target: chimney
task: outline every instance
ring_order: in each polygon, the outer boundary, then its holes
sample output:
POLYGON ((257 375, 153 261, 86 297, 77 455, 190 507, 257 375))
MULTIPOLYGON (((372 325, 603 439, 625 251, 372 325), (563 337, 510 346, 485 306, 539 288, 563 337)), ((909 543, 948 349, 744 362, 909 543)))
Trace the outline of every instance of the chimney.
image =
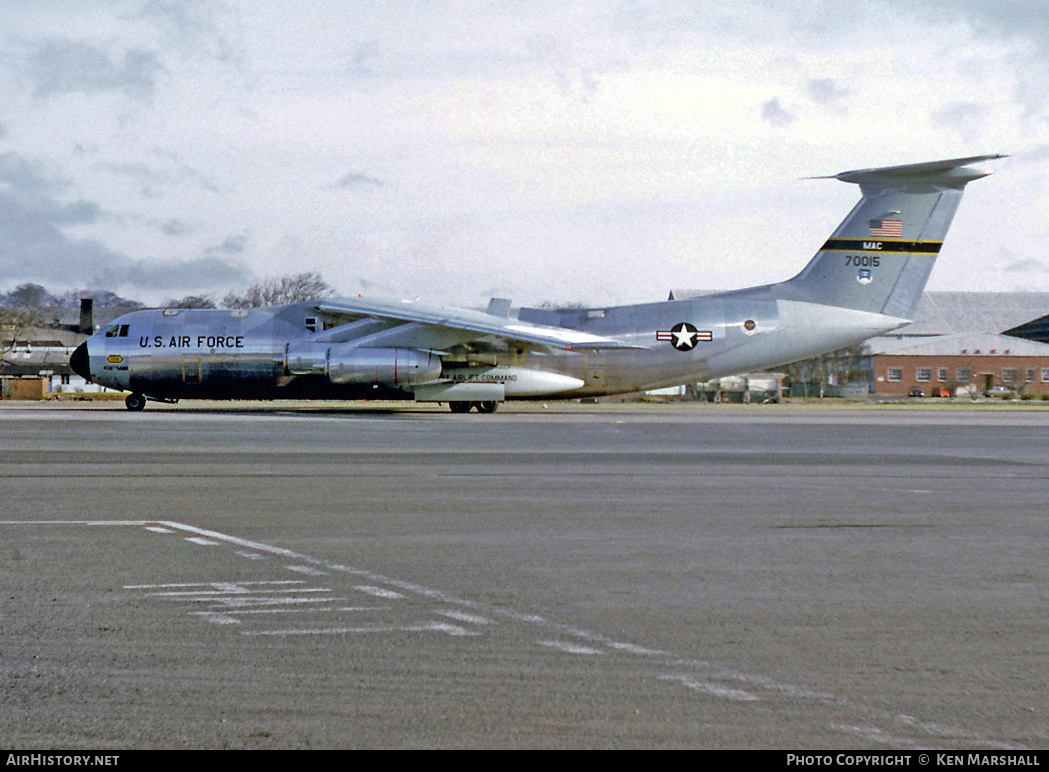
POLYGON ((81 334, 92 335, 94 332, 93 309, 93 299, 89 298, 82 298, 80 302, 80 314, 79 331, 81 334))

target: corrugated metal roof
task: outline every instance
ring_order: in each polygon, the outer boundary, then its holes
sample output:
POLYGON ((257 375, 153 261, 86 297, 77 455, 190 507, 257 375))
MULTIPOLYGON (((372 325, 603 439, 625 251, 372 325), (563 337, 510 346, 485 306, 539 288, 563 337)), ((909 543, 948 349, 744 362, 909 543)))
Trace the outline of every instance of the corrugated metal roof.
MULTIPOLYGON (((44 347, 48 345, 75 346, 89 336, 66 329, 56 329, 55 325, 63 324, 69 326, 79 325, 79 310, 49 308, 41 310, 39 317, 44 324, 26 327, 16 332, 19 341, 28 341, 34 347, 44 347)), ((136 309, 118 308, 95 309, 93 319, 96 331, 103 329, 115 318, 136 309)))
POLYGON ((923 337, 883 337, 870 339, 867 343, 868 351, 875 355, 940 356, 958 356, 978 354, 982 356, 1032 356, 1049 357, 1049 344, 1045 344, 1008 336, 977 332, 952 335, 939 335, 923 337))
POLYGON ((901 335, 946 335, 969 332, 999 333, 1049 314, 1049 293, 1032 292, 995 293, 991 292, 926 292, 922 297, 915 312, 913 323, 902 328, 894 333, 901 335))

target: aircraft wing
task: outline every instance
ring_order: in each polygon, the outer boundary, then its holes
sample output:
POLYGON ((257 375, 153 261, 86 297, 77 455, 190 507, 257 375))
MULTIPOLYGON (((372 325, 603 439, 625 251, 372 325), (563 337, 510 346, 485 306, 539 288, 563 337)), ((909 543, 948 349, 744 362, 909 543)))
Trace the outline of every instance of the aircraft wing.
MULTIPOLYGON (((316 304, 317 311, 344 317, 349 321, 372 319, 380 322, 411 323, 434 329, 434 348, 440 348, 451 334, 463 341, 488 336, 514 341, 545 345, 565 350, 631 348, 637 347, 619 340, 570 329, 533 324, 474 310, 409 302, 366 300, 357 298, 324 300, 316 304)), ((417 327, 412 339, 420 339, 417 327)), ((340 328, 334 328, 328 333, 335 333, 340 328)))

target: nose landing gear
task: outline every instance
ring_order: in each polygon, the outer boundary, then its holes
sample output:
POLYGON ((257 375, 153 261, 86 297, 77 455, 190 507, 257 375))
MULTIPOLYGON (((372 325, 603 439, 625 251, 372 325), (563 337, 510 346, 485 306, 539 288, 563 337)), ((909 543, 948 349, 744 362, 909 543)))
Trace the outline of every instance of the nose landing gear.
POLYGON ((125 405, 128 411, 142 411, 145 407, 147 401, 145 396, 139 393, 132 393, 127 396, 125 400, 125 405))

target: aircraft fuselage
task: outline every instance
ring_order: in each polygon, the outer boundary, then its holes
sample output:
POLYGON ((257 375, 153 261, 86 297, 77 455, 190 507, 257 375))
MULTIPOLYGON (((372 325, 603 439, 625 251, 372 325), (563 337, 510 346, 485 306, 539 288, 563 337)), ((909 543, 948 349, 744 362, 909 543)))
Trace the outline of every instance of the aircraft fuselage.
POLYGON ((360 347, 350 342, 313 342, 317 334, 335 321, 317 313, 312 303, 260 309, 232 310, 158 309, 128 313, 87 341, 80 365, 93 381, 112 388, 139 393, 158 399, 415 398, 419 387, 432 382, 502 384, 505 399, 600 396, 682 384, 748 370, 771 367, 853 344, 900 325, 902 320, 870 313, 794 301, 766 299, 739 292, 684 300, 558 313, 559 325, 623 341, 630 348, 565 350, 514 342, 482 353, 440 357, 428 351, 394 347, 360 347))

